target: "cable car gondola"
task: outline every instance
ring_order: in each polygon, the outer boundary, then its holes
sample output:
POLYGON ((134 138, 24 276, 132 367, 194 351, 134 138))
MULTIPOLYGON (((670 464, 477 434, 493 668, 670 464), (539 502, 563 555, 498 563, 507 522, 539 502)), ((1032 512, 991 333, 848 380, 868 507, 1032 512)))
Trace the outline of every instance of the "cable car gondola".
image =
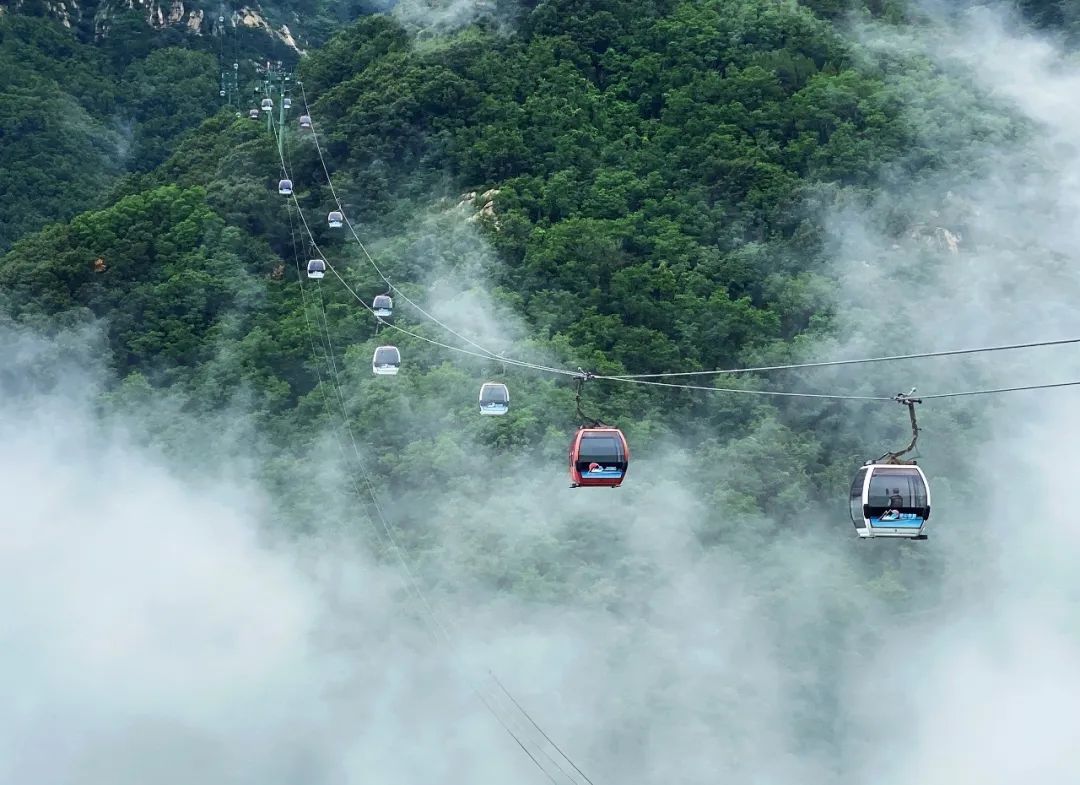
POLYGON ((380 318, 387 318, 392 316, 393 303, 392 298, 388 295, 378 295, 373 298, 372 309, 375 315, 380 318))
POLYGON ((484 415, 505 415, 509 408, 509 394, 507 386, 501 383, 487 382, 482 385, 479 396, 480 413, 484 415))
POLYGON ((334 210, 328 214, 328 222, 329 228, 341 228, 343 224, 343 216, 342 212, 334 210))
POLYGON ((258 109, 253 108, 249 110, 248 115, 249 119, 254 120, 259 120, 260 114, 258 109))
POLYGON ((630 455, 628 444, 620 429, 608 427, 591 427, 581 426, 575 435, 570 447, 569 454, 571 488, 582 487, 620 487, 628 470, 630 455))
POLYGON ((863 538, 883 537, 917 539, 927 539, 924 529, 930 514, 930 491, 926 477, 921 468, 913 462, 891 463, 870 462, 858 470, 852 483, 850 494, 850 514, 858 535, 863 538))
POLYGON ((279 194, 288 196, 293 194, 293 185, 291 179, 283 179, 279 181, 278 188, 279 194))
POLYGON ((321 279, 325 277, 326 263, 323 259, 312 259, 308 261, 307 268, 307 277, 310 279, 321 279))
POLYGON ((925 540, 928 536, 923 532, 931 510, 929 484, 924 473, 914 460, 904 460, 899 457, 915 448, 919 431, 913 406, 921 400, 912 397, 914 389, 908 395, 898 394, 894 400, 908 407, 913 437, 909 445, 901 451, 888 453, 875 460, 868 460, 856 473, 849 492, 850 516, 859 538, 887 537, 925 540))
POLYGON ((287 110, 291 109, 292 103, 291 98, 285 97, 282 104, 284 109, 287 110))
POLYGON ((273 108, 273 102, 271 98, 263 98, 260 106, 262 111, 267 112, 271 111, 273 108))
POLYGON ((299 121, 299 127, 303 129, 310 129, 312 126, 312 124, 310 116, 305 114, 300 116, 299 121))
POLYGON ((393 346, 380 346, 375 351, 373 355, 372 366, 373 373, 377 375, 396 375, 399 371, 401 363, 401 358, 399 350, 393 346))

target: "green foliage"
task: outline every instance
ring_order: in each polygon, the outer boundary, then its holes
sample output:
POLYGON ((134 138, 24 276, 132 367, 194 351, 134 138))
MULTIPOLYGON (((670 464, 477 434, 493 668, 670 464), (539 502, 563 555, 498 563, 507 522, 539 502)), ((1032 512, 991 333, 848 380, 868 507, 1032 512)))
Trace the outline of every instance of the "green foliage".
POLYGON ((103 61, 96 51, 80 45, 52 23, 37 19, 0 16, 0 167, 5 172, 0 185, 0 250, 6 249, 15 239, 52 221, 63 220, 99 202, 112 177, 119 171, 121 137, 104 118, 116 108, 116 87, 107 77, 103 61))
POLYGON ((130 108, 135 127, 129 166, 136 171, 148 170, 164 161, 172 152, 177 137, 217 111, 221 103, 217 94, 218 78, 218 62, 212 55, 176 48, 157 49, 143 60, 133 63, 124 73, 124 81, 127 88, 126 103, 130 108))
MULTIPOLYGON (((387 16, 361 19, 303 61, 302 72, 326 161, 350 218, 401 291, 425 305, 444 280, 502 311, 492 322, 520 327, 524 338, 504 337, 509 355, 601 373, 643 373, 780 362, 830 331, 833 281, 826 274, 820 214, 842 199, 858 202, 878 196, 882 171, 939 167, 970 138, 1001 138, 1017 131, 976 96, 941 80, 927 63, 901 57, 887 69, 911 77, 889 80, 839 36, 830 20, 851 11, 890 15, 889 5, 828 2, 545 0, 526 12, 516 35, 497 35, 480 26, 414 49, 408 33, 387 16), (438 196, 491 189, 494 213, 475 234, 438 196), (933 113, 921 96, 953 90, 956 119, 933 113), (941 133, 928 143, 925 126, 941 133)), ((20 320, 106 319, 117 405, 146 399, 151 388, 167 388, 187 406, 218 413, 236 404, 276 450, 270 474, 281 477, 346 416, 374 483, 410 497, 408 536, 417 548, 428 548, 432 508, 450 498, 465 504, 485 496, 475 456, 525 472, 562 464, 576 417, 574 393, 567 381, 448 352, 423 338, 452 341, 399 302, 395 324, 419 335, 374 333, 372 318, 336 280, 296 286, 309 247, 297 214, 274 190, 280 169, 276 146, 263 125, 217 113, 214 58, 181 49, 134 50, 112 87, 98 92, 54 63, 83 57, 104 75, 112 65, 51 30, 40 34, 56 56, 39 58, 8 36, 0 44, 34 65, 0 110, 34 155, 11 153, 8 168, 26 182, 36 156, 50 155, 50 176, 70 179, 42 222, 82 214, 22 239, 0 262, 0 283, 20 320), (110 138, 101 117, 115 109, 133 120, 128 175, 71 162, 110 138), (494 375, 509 382, 515 404, 506 418, 479 418, 474 409, 479 382, 494 375), (370 373, 371 351, 386 339, 401 347, 407 366, 391 385, 370 373), (86 119, 82 136, 60 131, 53 103, 68 95, 86 119)), ((685 486, 708 508, 694 533, 706 547, 722 541, 752 554, 809 505, 835 507, 866 444, 835 405, 800 402, 798 407, 748 395, 713 396, 648 386, 589 382, 582 407, 627 430, 637 462, 684 447, 685 486)), ((578 570, 560 564, 558 540, 537 536, 534 551, 512 564, 478 554, 469 561, 477 579, 541 597, 557 597, 560 580, 592 580, 597 601, 618 604, 598 567, 614 535, 595 521, 565 540, 591 556, 578 570)), ((284 149, 300 205, 321 248, 362 300, 385 288, 348 236, 329 234, 322 220, 335 203, 311 138, 289 132, 284 149)), ((870 590, 901 603, 909 572, 868 559, 870 590)), ((33 224, 31 213, 3 216, 11 239, 33 224)), ((768 380, 722 377, 733 390, 768 389, 768 380)), ((511 547, 468 530, 475 549, 511 547)), ((881 414, 881 434, 895 436, 881 414)))
POLYGON ((1033 23, 1038 26, 1061 31, 1073 47, 1080 39, 1080 7, 1070 0, 1017 0, 1017 4, 1022 13, 1033 23))
POLYGON ((116 178, 126 170, 147 171, 167 158, 183 135, 219 109, 217 63, 215 56, 177 47, 160 48, 165 39, 151 33, 141 12, 130 12, 112 19, 107 47, 80 43, 75 34, 48 20, 18 15, 0 17, 0 165, 5 173, 0 190, 0 250, 4 250, 25 233, 105 204, 116 178))

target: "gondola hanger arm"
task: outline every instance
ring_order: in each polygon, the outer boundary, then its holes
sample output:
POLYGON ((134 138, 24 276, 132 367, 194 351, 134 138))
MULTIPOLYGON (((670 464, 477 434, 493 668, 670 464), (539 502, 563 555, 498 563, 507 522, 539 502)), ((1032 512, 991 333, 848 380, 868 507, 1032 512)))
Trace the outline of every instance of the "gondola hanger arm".
POLYGON ((908 408, 909 415, 912 431, 912 438, 910 443, 902 450, 886 453, 879 458, 877 462, 900 463, 900 456, 909 453, 915 448, 920 430, 917 421, 915 411, 915 404, 923 401, 913 396, 917 388, 913 387, 908 394, 898 393, 892 399, 908 408))

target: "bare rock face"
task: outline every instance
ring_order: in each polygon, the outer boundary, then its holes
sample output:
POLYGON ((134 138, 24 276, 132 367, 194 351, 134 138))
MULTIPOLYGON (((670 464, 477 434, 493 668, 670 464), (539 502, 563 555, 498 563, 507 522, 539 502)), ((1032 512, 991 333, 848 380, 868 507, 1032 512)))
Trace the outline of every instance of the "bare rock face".
MULTIPOLYGON (((82 8, 77 0, 46 0, 44 5, 50 15, 69 29, 82 18, 82 8)), ((0 0, 0 16, 12 11, 18 12, 24 4, 22 0, 0 0)))
POLYGON ((261 29, 269 36, 280 40, 298 53, 303 54, 296 42, 288 27, 284 25, 275 30, 265 18, 260 9, 244 6, 232 15, 233 26, 240 26, 252 29, 261 29))
POLYGON ((463 194, 459 197, 457 208, 474 209, 477 205, 481 205, 479 211, 473 213, 466 218, 467 222, 472 223, 482 220, 490 225, 496 230, 500 230, 500 222, 495 210, 494 200, 500 189, 492 188, 479 195, 474 191, 463 194))
MULTIPOLYGON (((109 35, 113 20, 119 11, 141 10, 148 26, 158 30, 171 27, 183 27, 188 32, 200 36, 213 34, 218 18, 218 5, 205 0, 44 0, 48 13, 69 29, 84 20, 92 20, 95 38, 105 38, 109 35)), ((276 39, 300 54, 304 54, 292 31, 284 24, 276 28, 268 22, 264 10, 257 5, 244 6, 226 16, 225 26, 262 30, 269 37, 276 39)), ((25 0, 0 0, 0 15, 10 11, 19 11, 25 0)))
POLYGON ((923 243, 939 250, 957 255, 963 238, 961 234, 944 227, 924 224, 918 224, 909 229, 909 238, 923 243))
POLYGON ((464 219, 472 223, 478 220, 482 220, 497 231, 500 229, 499 222, 499 217, 495 212, 495 199, 499 193, 499 188, 492 188, 483 192, 477 200, 475 191, 462 195, 462 199, 458 206, 467 204, 474 208, 478 204, 483 205, 479 211, 464 219))

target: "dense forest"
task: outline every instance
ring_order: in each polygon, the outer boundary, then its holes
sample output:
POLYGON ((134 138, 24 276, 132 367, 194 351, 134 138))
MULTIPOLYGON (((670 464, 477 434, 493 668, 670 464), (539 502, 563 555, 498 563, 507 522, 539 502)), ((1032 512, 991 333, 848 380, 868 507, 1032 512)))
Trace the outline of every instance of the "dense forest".
MULTIPOLYGON (((449 349, 480 347, 528 364, 605 375, 692 372, 910 352, 1045 337, 1064 310, 1033 305, 1060 290, 1062 249, 1054 238, 1005 231, 993 208, 1005 181, 1024 184, 1015 216, 1051 215, 1058 209, 1027 193, 1058 175, 1042 151, 1038 118, 986 81, 1001 76, 963 49, 964 10, 944 26, 936 11, 904 0, 548 0, 497 4, 451 29, 418 36, 416 21, 357 4, 306 8, 316 46, 283 65, 297 76, 281 150, 265 122, 249 121, 257 39, 243 39, 243 100, 230 106, 218 92, 229 58, 221 41, 130 25, 98 40, 31 10, 0 15, 0 160, 0 324, 55 337, 83 329, 105 374, 93 401, 100 416, 134 425, 135 439, 211 476, 222 467, 204 456, 240 455, 271 499, 274 536, 307 537, 344 529, 388 564, 396 563, 377 522, 387 524, 439 603, 489 593, 534 607, 588 609, 625 624, 647 617, 681 574, 662 560, 677 541, 718 570, 727 564, 768 619, 794 636, 779 660, 798 674, 779 713, 786 753, 815 759, 845 754, 844 677, 834 658, 873 650, 896 633, 878 620, 941 607, 960 571, 994 551, 982 540, 961 550, 916 542, 864 548, 847 519, 847 491, 855 467, 911 439, 906 410, 892 402, 856 398, 997 386, 1005 373, 1039 370, 1037 362, 820 369, 663 379, 667 383, 726 388, 727 393, 590 379, 577 390, 574 377, 449 349), (621 490, 565 490, 566 444, 580 420, 579 409, 626 432, 635 461, 621 490), (946 297, 987 278, 979 252, 1007 264, 1030 263, 1038 288, 993 278, 992 321, 946 297), (507 417, 478 417, 476 391, 489 378, 507 382, 513 401, 507 417), (387 290, 383 274, 399 289, 391 331, 377 325, 362 303, 387 290), (390 379, 371 374, 371 352, 385 342, 401 348, 403 371, 390 379), (812 599, 791 575, 809 548, 820 549, 812 599), (320 251, 344 277, 305 281, 303 265, 320 251), (340 203, 359 235, 326 226, 326 215, 340 203), (295 186, 300 213, 276 189, 284 165, 295 186), (639 522, 647 518, 659 533, 642 556, 639 522), (315 465, 326 469, 305 485, 292 481, 315 465), (316 136, 296 124, 305 110, 314 118, 316 136), (1045 263, 1026 258, 1039 243, 1049 248, 1045 263)), ((958 541, 978 530, 969 512, 983 480, 969 458, 1001 406, 983 397, 921 408, 920 464, 935 467, 935 523, 958 541)), ((1059 46, 1073 46, 1080 27, 1073 3, 1024 1, 1013 11, 1059 46)), ((591 736, 592 756, 609 762, 602 746, 634 744, 635 729, 591 736)), ((759 688, 743 673, 731 689, 751 701, 759 688)), ((822 768, 806 782, 859 781, 852 768, 830 781, 822 768)), ((609 779, 635 771, 629 754, 609 779)), ((303 19, 305 5, 278 10, 303 19)))

